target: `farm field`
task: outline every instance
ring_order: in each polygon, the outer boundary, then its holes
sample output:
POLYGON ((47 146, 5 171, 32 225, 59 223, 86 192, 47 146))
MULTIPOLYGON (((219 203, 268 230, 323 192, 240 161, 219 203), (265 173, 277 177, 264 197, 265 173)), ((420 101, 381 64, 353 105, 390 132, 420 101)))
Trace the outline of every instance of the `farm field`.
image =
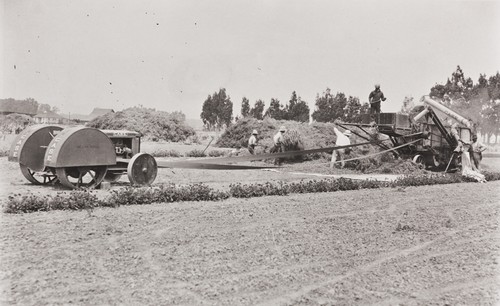
POLYGON ((2 304, 38 305, 43 304, 93 304, 246 305, 399 304, 422 305, 463 305, 494 304, 499 301, 498 266, 499 235, 498 230, 500 181, 482 184, 461 184, 299 195, 245 199, 231 199, 220 202, 192 202, 96 209, 90 216, 86 211, 71 212, 63 211, 17 215, 2 215, 0 237, 2 247, 0 275, 2 304))
MULTIPOLYGON (((496 304, 500 302, 498 254, 500 243, 498 224, 500 215, 500 181, 482 184, 468 183, 447 185, 351 191, 243 199, 233 198, 219 202, 189 202, 95 209, 90 215, 87 211, 56 211, 16 215, 1 213, 0 218, 0 305, 79 304, 91 305, 116 304, 221 305, 312 305, 338 304, 425 305, 457 305, 496 304)), ((326 162, 314 161, 288 165, 271 171, 255 170, 224 171, 185 169, 160 169, 155 184, 170 182, 178 184, 202 183, 221 190, 236 182, 249 183, 319 179, 325 176, 370 177, 382 178, 375 174, 363 175, 349 170, 329 169, 326 162)), ((2 157, 0 161, 2 201, 11 193, 55 194, 64 190, 51 186, 33 186, 22 177, 18 165, 2 157)), ((484 158, 484 169, 500 171, 500 158, 484 158)), ((128 185, 126 175, 111 190, 128 185)), ((192 150, 193 146, 178 146, 177 151, 192 150)), ((101 190, 97 193, 104 197, 109 191, 101 190)))

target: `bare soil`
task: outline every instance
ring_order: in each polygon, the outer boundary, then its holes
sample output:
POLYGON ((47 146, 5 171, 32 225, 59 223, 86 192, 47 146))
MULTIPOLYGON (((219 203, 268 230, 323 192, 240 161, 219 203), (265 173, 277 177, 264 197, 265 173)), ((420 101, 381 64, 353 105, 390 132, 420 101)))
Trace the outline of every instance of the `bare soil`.
POLYGON ((246 199, 232 199, 220 202, 193 202, 96 209, 90 216, 86 211, 72 212, 59 211, 18 215, 2 214, 0 237, 2 247, 0 275, 2 303, 28 305, 53 304, 101 304, 294 305, 358 304, 462 305, 493 304, 498 303, 498 253, 500 242, 498 230, 500 181, 482 184, 461 184, 400 189, 368 190, 246 199))

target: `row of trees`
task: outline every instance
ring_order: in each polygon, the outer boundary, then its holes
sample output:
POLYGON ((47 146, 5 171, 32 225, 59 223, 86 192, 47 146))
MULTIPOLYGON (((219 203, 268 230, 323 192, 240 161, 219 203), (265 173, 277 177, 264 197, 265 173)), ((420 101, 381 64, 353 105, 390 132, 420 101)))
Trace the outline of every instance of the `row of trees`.
POLYGON ((23 114, 34 115, 46 111, 51 111, 57 113, 60 111, 57 107, 46 104, 39 104, 36 100, 32 98, 28 98, 23 100, 17 100, 13 98, 8 98, 6 99, 0 99, 0 109, 5 112, 10 112, 14 113, 23 114))
POLYGON ((278 99, 272 98, 269 106, 264 113, 265 104, 261 99, 257 100, 251 109, 249 101, 245 96, 242 101, 241 114, 242 117, 252 117, 261 120, 266 116, 279 120, 290 120, 302 122, 306 122, 309 121, 309 107, 306 101, 303 101, 299 95, 298 97, 295 91, 294 91, 289 101, 286 105, 282 105, 278 99))
MULTIPOLYGON (((478 130, 489 138, 493 135, 498 135, 500 131, 500 72, 488 78, 481 74, 476 84, 470 77, 466 77, 460 67, 456 69, 444 84, 437 84, 430 89, 430 96, 441 99, 443 103, 459 113, 464 114, 478 124, 478 130)), ((362 114, 369 113, 369 103, 361 103, 358 97, 348 96, 341 92, 333 93, 329 87, 321 95, 316 95, 315 108, 311 115, 312 119, 318 122, 333 122, 338 119, 347 122, 360 122, 362 114)), ((259 99, 251 106, 247 98, 243 97, 241 104, 241 117, 251 117, 261 120, 266 116, 279 120, 292 120, 302 122, 309 121, 310 110, 308 104, 294 90, 287 104, 282 104, 278 99, 272 98, 268 108, 265 110, 265 103, 259 99)), ((205 99, 201 116, 207 129, 220 129, 228 126, 233 120, 232 103, 224 88, 205 99)), ((400 113, 408 113, 414 106, 413 97, 404 97, 400 113)))
POLYGON ((318 122, 333 122, 336 120, 340 120, 346 122, 361 122, 361 115, 368 112, 369 108, 369 104, 367 103, 361 104, 359 98, 351 96, 347 97, 343 92, 337 92, 334 96, 332 93, 330 88, 327 88, 320 97, 319 93, 316 98, 316 109, 312 114, 313 119, 318 122))
MULTIPOLYGON (((329 88, 321 95, 317 95, 315 104, 316 109, 312 114, 312 118, 318 122, 333 122, 338 119, 350 122, 360 122, 362 114, 367 112, 369 108, 368 103, 361 104, 359 98, 351 96, 347 97, 344 93, 337 92, 334 96, 329 88)), ((309 122, 310 110, 307 102, 301 99, 294 90, 287 104, 282 104, 278 99, 272 98, 270 102, 269 107, 265 110, 265 103, 260 99, 256 101, 252 107, 249 100, 244 96, 241 105, 241 117, 251 117, 261 120, 266 116, 278 120, 291 120, 301 122, 309 122)), ((215 129, 220 129, 228 126, 233 120, 232 108, 233 104, 227 94, 225 89, 221 88, 220 90, 207 97, 202 107, 201 118, 206 128, 210 130, 215 129)))
MULTIPOLYGON (((333 122, 338 119, 343 121, 354 122, 361 122, 361 114, 368 112, 369 107, 368 103, 361 104, 359 98, 351 96, 347 97, 344 93, 338 92, 333 96, 331 89, 327 88, 320 97, 319 93, 316 98, 315 105, 316 109, 312 114, 312 119, 318 122, 333 122)), ((252 117, 261 120, 266 116, 278 120, 291 120, 301 122, 308 122, 309 118, 310 110, 307 102, 303 100, 294 91, 290 99, 286 105, 282 105, 278 99, 272 98, 269 107, 264 111, 265 106, 263 100, 257 100, 251 109, 248 98, 243 98, 242 102, 241 113, 242 117, 252 117)))

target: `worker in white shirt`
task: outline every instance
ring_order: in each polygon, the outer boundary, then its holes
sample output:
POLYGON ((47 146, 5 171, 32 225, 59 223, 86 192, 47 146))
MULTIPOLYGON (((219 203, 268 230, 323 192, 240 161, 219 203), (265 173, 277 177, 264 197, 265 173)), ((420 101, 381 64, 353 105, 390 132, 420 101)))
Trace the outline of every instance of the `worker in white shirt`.
MULTIPOLYGON (((335 145, 337 146, 341 146, 350 145, 351 143, 350 139, 351 133, 348 129, 343 133, 339 131, 336 127, 334 127, 334 131, 337 137, 335 145)), ((346 153, 346 149, 336 149, 338 150, 333 150, 332 155, 330 166, 330 168, 334 168, 334 165, 338 162, 336 161, 340 161, 341 167, 342 168, 344 168, 345 164, 344 160, 344 156, 346 153)))
POLYGON ((254 129, 252 132, 252 134, 249 139, 248 142, 248 150, 253 156, 255 153, 255 148, 257 145, 257 137, 258 133, 257 130, 254 129))

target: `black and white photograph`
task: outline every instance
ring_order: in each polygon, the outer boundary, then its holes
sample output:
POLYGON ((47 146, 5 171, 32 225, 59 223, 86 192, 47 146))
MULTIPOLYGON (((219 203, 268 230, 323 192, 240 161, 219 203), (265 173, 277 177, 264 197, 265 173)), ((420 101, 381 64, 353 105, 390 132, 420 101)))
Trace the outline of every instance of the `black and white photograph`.
POLYGON ((89 0, 0 0, 0 305, 500 305, 500 0, 89 0))

